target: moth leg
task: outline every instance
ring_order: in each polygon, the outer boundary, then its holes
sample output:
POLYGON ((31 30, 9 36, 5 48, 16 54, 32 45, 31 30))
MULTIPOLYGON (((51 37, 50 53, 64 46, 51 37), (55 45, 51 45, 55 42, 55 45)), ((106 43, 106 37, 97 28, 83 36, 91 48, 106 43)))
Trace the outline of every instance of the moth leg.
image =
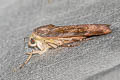
POLYGON ((57 44, 49 43, 47 43, 50 47, 55 48, 59 47, 58 46, 57 44))
POLYGON ((25 65, 28 63, 31 58, 33 54, 40 54, 40 55, 47 51, 48 49, 47 48, 41 51, 39 50, 32 50, 32 52, 26 53, 28 56, 29 54, 29 56, 24 63, 19 66, 20 69, 25 65))
POLYGON ((32 51, 34 52, 31 54, 40 54, 41 55, 49 49, 45 49, 41 51, 39 50, 32 51))
POLYGON ((40 50, 34 50, 31 52, 25 54, 30 55, 31 53, 34 54, 40 54, 41 55, 49 49, 47 47, 46 49, 40 50))
POLYGON ((30 55, 29 56, 24 63, 19 66, 20 69, 25 65, 28 63, 32 56, 32 52, 28 54, 30 55))
POLYGON ((21 64, 19 68, 21 69, 22 67, 28 63, 31 58, 33 54, 40 54, 40 55, 47 51, 47 49, 42 50, 44 51, 36 50, 31 51, 33 52, 25 53, 29 55, 29 56, 23 64, 21 64))

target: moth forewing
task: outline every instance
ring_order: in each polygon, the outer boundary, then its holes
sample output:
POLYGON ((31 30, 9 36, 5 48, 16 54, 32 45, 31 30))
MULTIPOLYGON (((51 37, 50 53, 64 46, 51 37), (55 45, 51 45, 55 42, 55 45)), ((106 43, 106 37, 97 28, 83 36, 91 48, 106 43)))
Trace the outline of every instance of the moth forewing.
MULTIPOLYGON (((48 49, 52 48, 56 48, 60 46, 64 46, 65 44, 69 44, 77 41, 81 41, 88 38, 89 37, 91 37, 97 35, 102 35, 107 34, 111 32, 111 29, 108 27, 111 25, 105 24, 85 24, 77 25, 61 26, 57 26, 50 24, 49 25, 41 26, 33 30, 33 31, 29 38, 28 46, 33 47, 33 51, 26 54, 30 54, 29 55, 28 59, 24 62, 24 64, 28 64, 27 63, 30 59, 33 53, 34 54, 42 54, 48 50, 48 49)), ((23 65, 21 66, 19 67, 21 67, 25 66, 23 65)))

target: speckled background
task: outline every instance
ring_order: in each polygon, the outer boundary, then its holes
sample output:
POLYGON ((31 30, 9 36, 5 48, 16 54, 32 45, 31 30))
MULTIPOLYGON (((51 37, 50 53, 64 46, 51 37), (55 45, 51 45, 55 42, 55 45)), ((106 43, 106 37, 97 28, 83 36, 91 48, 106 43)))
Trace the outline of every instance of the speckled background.
POLYGON ((119 66, 120 62, 120 0, 0 0, 0 80, 86 80, 119 80, 120 76, 120 70, 119 66), (38 55, 34 55, 28 64, 22 69, 15 72, 11 71, 25 61, 27 57, 28 56, 23 53, 30 51, 31 50, 26 47, 25 51, 24 49, 24 42, 23 38, 29 36, 34 28, 38 27, 42 25, 51 24, 58 25, 62 25, 85 24, 105 24, 111 24, 110 28, 112 29, 112 33, 107 35, 99 36, 95 37, 91 40, 83 42, 78 46, 70 48, 59 48, 54 50, 50 50, 43 55, 42 56, 38 55))

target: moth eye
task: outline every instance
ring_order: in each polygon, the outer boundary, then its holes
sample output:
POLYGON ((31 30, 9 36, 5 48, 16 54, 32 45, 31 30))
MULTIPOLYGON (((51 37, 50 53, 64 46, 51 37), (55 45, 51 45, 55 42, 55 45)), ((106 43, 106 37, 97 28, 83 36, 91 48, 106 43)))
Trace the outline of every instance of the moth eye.
POLYGON ((35 41, 32 37, 30 41, 31 41, 31 44, 35 44, 35 41))

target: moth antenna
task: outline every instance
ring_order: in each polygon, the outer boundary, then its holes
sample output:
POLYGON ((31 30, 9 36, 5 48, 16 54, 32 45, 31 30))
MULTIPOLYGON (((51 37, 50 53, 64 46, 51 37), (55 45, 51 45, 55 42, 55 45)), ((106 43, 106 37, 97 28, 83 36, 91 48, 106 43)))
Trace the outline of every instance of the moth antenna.
POLYGON ((25 46, 26 43, 26 39, 30 38, 28 37, 24 37, 24 51, 25 49, 26 44, 25 46))
POLYGON ((24 43, 25 41, 25 40, 29 38, 30 37, 24 37, 24 43))

